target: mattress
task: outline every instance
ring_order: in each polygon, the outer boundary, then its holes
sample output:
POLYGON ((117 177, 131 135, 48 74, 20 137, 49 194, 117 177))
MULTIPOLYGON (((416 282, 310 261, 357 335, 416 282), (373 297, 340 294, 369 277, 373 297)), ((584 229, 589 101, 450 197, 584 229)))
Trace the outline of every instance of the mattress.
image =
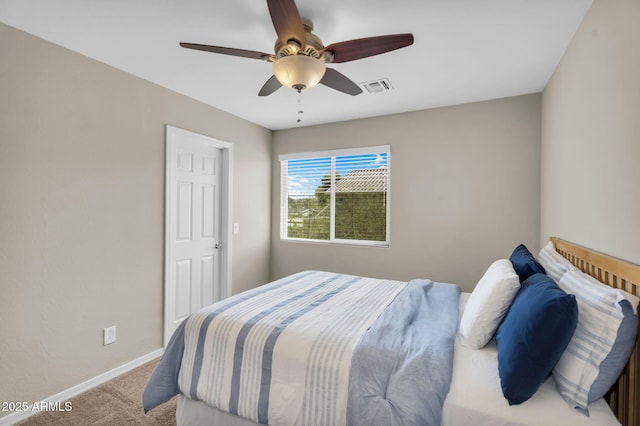
MULTIPOLYGON (((602 398, 589 406, 590 417, 571 409, 556 390, 553 378, 549 378, 532 398, 524 403, 516 406, 509 406, 502 395, 497 371, 497 349, 494 341, 481 350, 472 350, 461 345, 456 337, 452 383, 444 404, 442 424, 447 426, 482 425, 606 425, 620 425, 602 398)), ((252 426, 256 424, 179 395, 176 417, 178 425, 196 425, 207 424, 231 426, 252 426)), ((460 313, 464 309, 469 293, 462 293, 460 300, 460 313)))

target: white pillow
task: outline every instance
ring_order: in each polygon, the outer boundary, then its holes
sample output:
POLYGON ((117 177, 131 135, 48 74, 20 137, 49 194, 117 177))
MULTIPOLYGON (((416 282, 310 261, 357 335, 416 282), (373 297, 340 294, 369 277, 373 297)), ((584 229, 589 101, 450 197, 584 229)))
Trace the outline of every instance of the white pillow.
POLYGON ((520 287, 520 282, 511 262, 507 259, 500 259, 491 264, 470 295, 460 322, 459 331, 462 344, 473 349, 479 349, 485 346, 493 337, 497 328, 508 310, 520 287))
POLYGON ((538 255, 538 261, 543 267, 547 275, 551 277, 556 283, 559 283, 562 277, 573 265, 566 259, 556 251, 553 242, 549 241, 540 251, 538 255))

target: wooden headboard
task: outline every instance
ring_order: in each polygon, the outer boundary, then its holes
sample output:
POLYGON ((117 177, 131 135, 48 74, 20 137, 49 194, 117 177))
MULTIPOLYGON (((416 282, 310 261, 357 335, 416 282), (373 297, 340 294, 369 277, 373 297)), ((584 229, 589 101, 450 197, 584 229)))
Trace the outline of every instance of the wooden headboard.
MULTIPOLYGON (((609 286, 623 290, 640 297, 640 266, 573 244, 555 237, 550 238, 558 252, 580 270, 609 286)), ((639 357, 638 336, 636 336, 635 348, 632 353, 630 358, 617 383, 611 390, 608 396, 609 404, 620 422, 624 425, 640 426, 640 411, 638 405, 638 383, 639 379, 638 368, 639 357)))

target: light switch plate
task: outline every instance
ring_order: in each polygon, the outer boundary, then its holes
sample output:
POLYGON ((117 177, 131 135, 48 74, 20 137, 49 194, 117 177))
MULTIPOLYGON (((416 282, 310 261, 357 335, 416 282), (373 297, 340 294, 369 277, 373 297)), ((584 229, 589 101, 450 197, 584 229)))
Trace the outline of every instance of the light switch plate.
POLYGON ((103 330, 103 346, 105 346, 114 343, 116 340, 116 326, 114 325, 115 326, 108 327, 103 330))

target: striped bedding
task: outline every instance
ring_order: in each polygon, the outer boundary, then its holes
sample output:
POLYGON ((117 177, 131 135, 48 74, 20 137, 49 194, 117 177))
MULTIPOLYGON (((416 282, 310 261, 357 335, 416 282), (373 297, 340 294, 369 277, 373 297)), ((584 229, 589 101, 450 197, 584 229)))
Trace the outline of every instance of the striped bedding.
MULTIPOLYGON (((405 304, 418 306, 426 284, 414 285, 402 282, 307 270, 235 296, 203 309, 185 320, 169 344, 161 361, 150 379, 143 396, 145 410, 149 410, 179 392, 187 397, 261 424, 284 425, 301 425, 320 424, 333 425, 354 424, 353 419, 360 417, 347 409, 367 407, 368 396, 352 401, 348 395, 357 393, 358 385, 349 378, 371 376, 351 371, 352 363, 366 372, 367 366, 352 359, 359 341, 371 343, 372 338, 362 339, 369 329, 374 329, 384 337, 385 328, 376 322, 394 301, 405 298, 405 304), (417 295, 406 292, 410 286, 417 295)), ((457 324, 458 289, 449 304, 455 307, 446 321, 454 324, 450 333, 451 347, 441 349, 446 356, 438 358, 452 358, 453 342, 457 324)), ((447 386, 438 390, 443 400, 448 390, 447 386)), ((359 351, 371 356, 372 351, 368 349, 359 351)))

